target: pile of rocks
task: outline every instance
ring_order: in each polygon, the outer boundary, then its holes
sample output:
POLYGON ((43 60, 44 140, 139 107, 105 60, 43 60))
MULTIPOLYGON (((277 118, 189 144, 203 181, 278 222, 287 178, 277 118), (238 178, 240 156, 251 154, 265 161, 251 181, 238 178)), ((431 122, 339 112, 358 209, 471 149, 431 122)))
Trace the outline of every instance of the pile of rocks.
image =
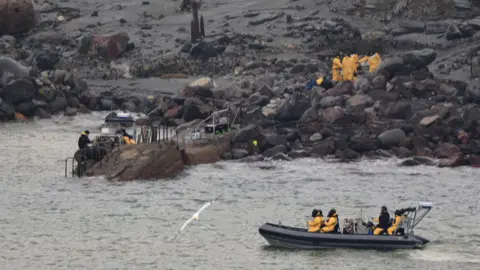
POLYGON ((477 79, 468 84, 457 81, 444 81, 436 79, 426 66, 436 59, 436 51, 429 49, 396 54, 384 60, 377 72, 358 79, 355 83, 343 82, 328 90, 318 88, 308 93, 298 84, 282 87, 285 81, 279 85, 274 80, 275 76, 258 76, 254 87, 247 89, 236 88, 234 98, 242 99, 241 103, 245 105, 244 122, 249 124, 239 131, 233 139, 235 153, 231 157, 242 157, 252 152, 251 145, 253 140, 258 140, 258 148, 256 152, 268 157, 276 156, 285 159, 285 154, 291 157, 316 156, 321 157, 331 155, 344 160, 354 159, 364 156, 374 157, 395 156, 406 158, 412 156, 425 156, 447 159, 440 164, 444 166, 454 166, 477 162, 480 151, 479 131, 480 127, 480 81, 477 79), (273 103, 277 103, 274 109, 266 110, 273 103))

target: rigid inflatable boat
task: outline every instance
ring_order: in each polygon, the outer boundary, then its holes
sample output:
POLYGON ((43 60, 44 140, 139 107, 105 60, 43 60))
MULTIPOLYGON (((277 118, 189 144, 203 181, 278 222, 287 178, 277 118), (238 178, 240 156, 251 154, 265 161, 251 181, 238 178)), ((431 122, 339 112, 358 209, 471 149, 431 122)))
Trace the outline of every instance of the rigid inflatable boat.
POLYGON ((410 208, 404 209, 404 215, 402 221, 394 235, 374 235, 370 234, 366 223, 362 217, 358 218, 347 218, 343 219, 339 214, 339 230, 334 233, 326 233, 308 232, 307 229, 290 227, 279 224, 266 223, 259 228, 259 232, 267 241, 271 246, 298 249, 346 248, 379 249, 411 249, 424 247, 430 241, 420 236, 414 235, 414 229, 433 207, 432 203, 420 203, 417 208, 410 208))

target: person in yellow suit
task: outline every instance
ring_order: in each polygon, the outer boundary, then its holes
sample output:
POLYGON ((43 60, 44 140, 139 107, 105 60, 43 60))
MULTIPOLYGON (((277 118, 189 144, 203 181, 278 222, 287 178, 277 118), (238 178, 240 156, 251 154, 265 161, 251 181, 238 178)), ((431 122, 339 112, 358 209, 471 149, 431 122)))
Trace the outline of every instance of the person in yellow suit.
POLYGON ((308 226, 308 232, 319 232, 322 226, 324 221, 323 214, 321 210, 313 209, 311 217, 312 215, 313 220, 307 222, 308 226))
POLYGON ((345 81, 349 81, 353 80, 355 67, 354 68, 355 64, 354 59, 350 56, 346 56, 342 59, 342 63, 343 69, 342 68, 343 74, 343 78, 345 81))
POLYGON ((359 58, 358 54, 352 54, 351 56, 353 64, 353 80, 356 80, 359 64, 359 58))
POLYGON ((368 62, 369 68, 369 72, 375 72, 382 61, 380 55, 377 53, 375 53, 375 54, 369 57, 370 56, 366 56, 361 59, 357 62, 362 63, 369 61, 368 62))
POLYGON ((332 80, 338 82, 343 80, 341 73, 341 68, 342 70, 343 66, 339 57, 337 56, 333 58, 332 63, 332 80))
POLYGON ((136 143, 132 136, 127 133, 124 124, 122 124, 121 123, 120 128, 116 133, 121 135, 126 145, 127 144, 136 144, 136 143))
POLYGON ((331 209, 328 214, 327 216, 328 218, 324 225, 321 229, 320 232, 326 233, 335 232, 338 228, 338 216, 335 209, 331 209))
POLYGON ((399 225, 402 221, 403 220, 402 216, 402 212, 400 210, 396 210, 395 212, 395 216, 393 224, 387 229, 388 236, 389 235, 393 235, 393 233, 397 230, 399 225))

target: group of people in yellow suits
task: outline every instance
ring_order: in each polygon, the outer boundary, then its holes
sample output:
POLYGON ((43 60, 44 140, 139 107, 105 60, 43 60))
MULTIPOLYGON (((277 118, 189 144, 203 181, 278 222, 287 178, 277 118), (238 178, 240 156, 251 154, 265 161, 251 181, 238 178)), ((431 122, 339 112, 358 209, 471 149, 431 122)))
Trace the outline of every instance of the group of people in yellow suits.
MULTIPOLYGON (((338 215, 335 209, 331 209, 327 216, 327 220, 325 221, 321 210, 314 209, 311 215, 313 219, 307 222, 308 228, 308 232, 334 233, 338 231, 339 226, 338 221, 338 215)), ((403 220, 403 210, 395 210, 395 218, 391 221, 387 208, 384 206, 381 207, 381 212, 378 218, 374 218, 373 221, 377 223, 374 227, 373 235, 379 235, 383 233, 387 233, 389 235, 393 235, 398 228, 400 224, 403 220)))
POLYGON ((381 62, 380 54, 376 53, 371 56, 366 56, 360 59, 357 54, 348 55, 343 57, 341 60, 340 57, 334 57, 332 61, 332 80, 338 82, 340 81, 355 80, 357 72, 361 63, 368 62, 369 68, 369 72, 375 72, 381 62))
POLYGON ((313 220, 307 222, 308 226, 308 232, 317 232, 326 233, 335 232, 339 229, 338 222, 338 214, 337 214, 335 209, 331 209, 328 214, 327 216, 327 220, 324 220, 323 214, 321 210, 315 209, 312 212, 312 216, 313 220))

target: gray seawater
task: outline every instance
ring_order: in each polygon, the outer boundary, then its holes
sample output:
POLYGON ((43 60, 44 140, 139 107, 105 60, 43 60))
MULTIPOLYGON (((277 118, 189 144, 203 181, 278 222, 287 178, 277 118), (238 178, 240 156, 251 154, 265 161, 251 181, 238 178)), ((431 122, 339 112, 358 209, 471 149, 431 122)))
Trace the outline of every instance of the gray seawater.
POLYGON ((478 171, 472 168, 444 169, 426 167, 402 168, 394 166, 399 160, 377 161, 365 161, 347 164, 332 163, 316 159, 303 159, 292 162, 269 162, 246 164, 227 162, 192 167, 176 179, 165 181, 110 182, 99 178, 72 179, 64 177, 64 159, 74 153, 79 132, 86 128, 92 129, 101 124, 102 114, 71 118, 59 118, 22 124, 7 124, 0 127, 0 153, 0 269, 317 269, 480 269, 480 231, 478 171), (433 241, 426 249, 387 252, 338 249, 318 251, 294 251, 271 248, 258 233, 258 227, 266 221, 298 226, 302 226, 313 208, 321 208, 325 212, 334 206, 340 214, 353 214, 363 207, 372 217, 384 203, 391 209, 416 205, 420 201, 432 201, 435 207, 415 232, 433 241), (173 242, 169 241, 182 224, 207 201, 221 195, 221 199, 200 215, 200 220, 191 224, 173 242))

